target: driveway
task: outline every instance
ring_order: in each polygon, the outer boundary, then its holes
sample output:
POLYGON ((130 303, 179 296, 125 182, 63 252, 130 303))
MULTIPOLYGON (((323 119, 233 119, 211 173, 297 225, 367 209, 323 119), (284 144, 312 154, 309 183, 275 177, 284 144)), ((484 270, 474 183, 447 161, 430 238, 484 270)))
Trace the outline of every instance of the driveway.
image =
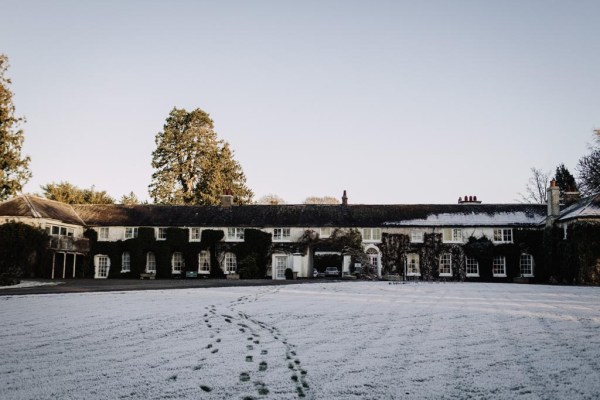
MULTIPOLYGON (((207 279, 160 279, 150 280, 128 279, 78 279, 60 280, 38 279, 25 279, 21 282, 41 282, 47 285, 15 288, 4 288, 0 289, 0 296, 11 295, 19 295, 65 293, 99 292, 120 291, 149 290, 179 289, 198 288, 232 287, 239 286, 264 286, 298 284, 310 283, 318 281, 312 279, 290 280, 253 279, 247 280, 207 279), (52 283, 59 283, 55 285, 48 285, 52 283)), ((317 280, 321 282, 327 281, 334 282, 329 280, 317 280)))

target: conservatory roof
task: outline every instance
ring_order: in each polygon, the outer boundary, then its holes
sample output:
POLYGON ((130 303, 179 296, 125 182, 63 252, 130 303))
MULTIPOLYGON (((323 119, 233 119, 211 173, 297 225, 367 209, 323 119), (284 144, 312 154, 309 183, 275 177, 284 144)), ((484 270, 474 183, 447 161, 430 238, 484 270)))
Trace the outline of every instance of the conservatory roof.
POLYGON ((78 225, 86 225, 83 221, 76 213, 71 205, 55 201, 28 195, 23 195, 6 201, 0 204, 0 216, 9 217, 18 217, 41 218, 56 220, 69 224, 78 225))

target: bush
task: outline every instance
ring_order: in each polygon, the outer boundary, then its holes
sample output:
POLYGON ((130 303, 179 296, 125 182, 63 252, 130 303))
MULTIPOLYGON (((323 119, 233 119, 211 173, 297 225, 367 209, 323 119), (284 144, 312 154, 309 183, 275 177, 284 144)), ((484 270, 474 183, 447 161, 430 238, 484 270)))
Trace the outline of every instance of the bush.
POLYGON ((258 266, 255 256, 249 255, 240 261, 238 271, 241 279, 260 279, 264 277, 264 275, 261 275, 261 270, 258 266))
POLYGON ((12 277, 4 276, 0 276, 0 286, 11 286, 16 285, 20 283, 20 279, 12 277))
POLYGON ((6 278, 5 282, 13 282, 15 278, 26 276, 30 277, 41 274, 41 267, 47 248, 49 237, 42 229, 36 228, 29 225, 17 222, 0 225, 0 277, 6 278))
POLYGON ((294 276, 293 277, 293 272, 291 268, 286 268, 285 272, 285 276, 286 280, 293 280, 294 276))

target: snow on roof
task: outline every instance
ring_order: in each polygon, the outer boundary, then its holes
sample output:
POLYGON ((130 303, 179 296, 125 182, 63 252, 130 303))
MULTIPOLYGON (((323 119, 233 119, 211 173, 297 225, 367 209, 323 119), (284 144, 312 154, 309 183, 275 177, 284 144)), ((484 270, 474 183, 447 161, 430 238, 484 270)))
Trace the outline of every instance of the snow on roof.
POLYGON ((384 222, 384 225, 389 226, 509 226, 534 225, 543 223, 545 216, 528 212, 518 211, 512 212, 498 212, 493 214, 477 212, 463 213, 449 213, 431 214, 423 219, 414 219, 399 221, 384 222))
POLYGON ((600 218, 600 193, 583 199, 573 204, 562 211, 558 221, 562 222, 563 221, 579 218, 583 219, 588 218, 600 218))

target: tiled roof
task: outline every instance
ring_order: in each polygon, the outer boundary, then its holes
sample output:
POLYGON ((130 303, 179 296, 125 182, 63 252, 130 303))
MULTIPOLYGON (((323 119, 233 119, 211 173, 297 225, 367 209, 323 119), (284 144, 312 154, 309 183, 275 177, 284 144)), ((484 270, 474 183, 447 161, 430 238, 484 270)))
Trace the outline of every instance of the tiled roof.
POLYGON ((85 225, 81 218, 77 214, 71 205, 59 202, 28 195, 23 195, 4 202, 0 204, 0 216, 13 217, 19 217, 42 218, 57 220, 68 224, 81 225, 85 225))
POLYGON ((574 219, 591 219, 600 218, 600 193, 583 199, 564 209, 561 213, 558 219, 559 222, 562 222, 574 219))
POLYGON ((547 206, 518 204, 500 205, 487 204, 459 205, 360 205, 256 205, 234 206, 227 208, 215 206, 120 205, 74 205, 74 209, 88 226, 154 226, 273 227, 283 226, 296 227, 316 227, 320 226, 343 227, 425 226, 536 226, 544 221, 547 206))

